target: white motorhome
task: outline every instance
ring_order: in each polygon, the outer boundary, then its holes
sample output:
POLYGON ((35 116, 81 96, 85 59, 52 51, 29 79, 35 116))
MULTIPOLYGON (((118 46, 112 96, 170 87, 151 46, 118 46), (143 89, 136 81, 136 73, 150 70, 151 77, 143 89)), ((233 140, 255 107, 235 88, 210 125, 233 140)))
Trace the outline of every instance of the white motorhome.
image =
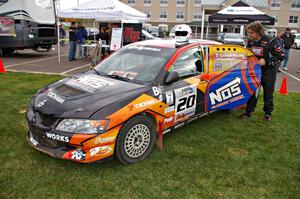
POLYGON ((266 31, 266 35, 270 37, 271 38, 272 38, 276 37, 277 33, 277 29, 269 29, 267 30, 266 31))
POLYGON ((300 33, 296 33, 293 35, 294 39, 294 43, 293 47, 297 49, 300 48, 300 33))
POLYGON ((14 20, 14 27, 15 35, 1 35, 0 31, 0 54, 7 54, 12 52, 17 49, 22 49, 31 48, 35 50, 41 48, 50 49, 52 44, 57 44, 57 31, 56 22, 55 7, 54 0, 0 0, 0 18, 10 18, 14 20))

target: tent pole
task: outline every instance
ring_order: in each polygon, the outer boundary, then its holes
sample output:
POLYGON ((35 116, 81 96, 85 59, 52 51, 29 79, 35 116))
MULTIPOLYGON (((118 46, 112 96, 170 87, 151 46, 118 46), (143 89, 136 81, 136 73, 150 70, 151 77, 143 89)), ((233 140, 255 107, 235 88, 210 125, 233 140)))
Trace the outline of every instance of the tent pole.
POLYGON ((123 47, 123 20, 121 20, 121 26, 122 30, 121 43, 121 47, 123 47))
POLYGON ((241 25, 240 30, 240 34, 243 39, 244 37, 244 25, 241 25))
MULTIPOLYGON (((93 26, 94 30, 95 28, 96 24, 95 26, 96 22, 96 19, 95 18, 93 22, 93 26)), ((94 43, 96 40, 96 35, 94 33, 94 43)))
POLYGON ((58 41, 57 45, 58 53, 58 63, 61 63, 61 60, 60 53, 61 55, 60 50, 60 29, 59 24, 60 26, 59 18, 59 16, 57 21, 58 23, 57 33, 58 35, 58 41))
POLYGON ((209 23, 207 23, 206 34, 206 39, 208 39, 209 35, 209 23))
POLYGON ((200 39, 202 40, 203 38, 204 28, 205 14, 205 9, 203 9, 202 12, 202 24, 201 31, 201 35, 200 39))

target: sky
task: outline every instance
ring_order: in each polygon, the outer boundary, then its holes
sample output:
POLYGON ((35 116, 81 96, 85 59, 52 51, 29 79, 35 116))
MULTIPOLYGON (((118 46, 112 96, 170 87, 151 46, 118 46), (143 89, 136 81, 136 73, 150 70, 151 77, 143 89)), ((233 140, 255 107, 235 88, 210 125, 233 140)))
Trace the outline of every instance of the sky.
POLYGON ((82 4, 87 2, 91 0, 59 0, 60 2, 60 8, 63 9, 72 7, 77 6, 77 2, 79 1, 79 4, 82 4))

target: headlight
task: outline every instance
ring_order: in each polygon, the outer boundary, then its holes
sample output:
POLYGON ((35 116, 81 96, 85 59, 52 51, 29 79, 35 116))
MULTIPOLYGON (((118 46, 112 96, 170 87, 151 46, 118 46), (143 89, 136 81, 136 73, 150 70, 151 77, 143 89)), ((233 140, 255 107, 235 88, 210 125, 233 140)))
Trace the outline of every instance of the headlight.
POLYGON ((104 132, 108 124, 108 120, 93 120, 73 119, 64 119, 64 120, 60 122, 58 126, 57 125, 56 130, 61 131, 74 133, 85 134, 93 134, 100 133, 104 132))

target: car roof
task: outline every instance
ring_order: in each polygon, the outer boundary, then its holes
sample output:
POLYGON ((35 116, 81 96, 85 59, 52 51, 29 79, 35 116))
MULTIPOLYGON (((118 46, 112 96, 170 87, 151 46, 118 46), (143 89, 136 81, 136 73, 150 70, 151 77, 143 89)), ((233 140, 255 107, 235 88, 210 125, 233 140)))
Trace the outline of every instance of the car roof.
POLYGON ((225 35, 240 35, 240 33, 225 33, 225 35))
MULTIPOLYGON (((176 43, 177 44, 175 39, 165 39, 161 40, 147 40, 134 43, 134 44, 139 45, 149 46, 163 48, 179 48, 181 47, 177 47, 176 43)), ((221 43, 219 42, 208 40, 192 39, 185 45, 179 45, 181 46, 185 46, 197 44, 202 45, 221 45, 221 43)))

